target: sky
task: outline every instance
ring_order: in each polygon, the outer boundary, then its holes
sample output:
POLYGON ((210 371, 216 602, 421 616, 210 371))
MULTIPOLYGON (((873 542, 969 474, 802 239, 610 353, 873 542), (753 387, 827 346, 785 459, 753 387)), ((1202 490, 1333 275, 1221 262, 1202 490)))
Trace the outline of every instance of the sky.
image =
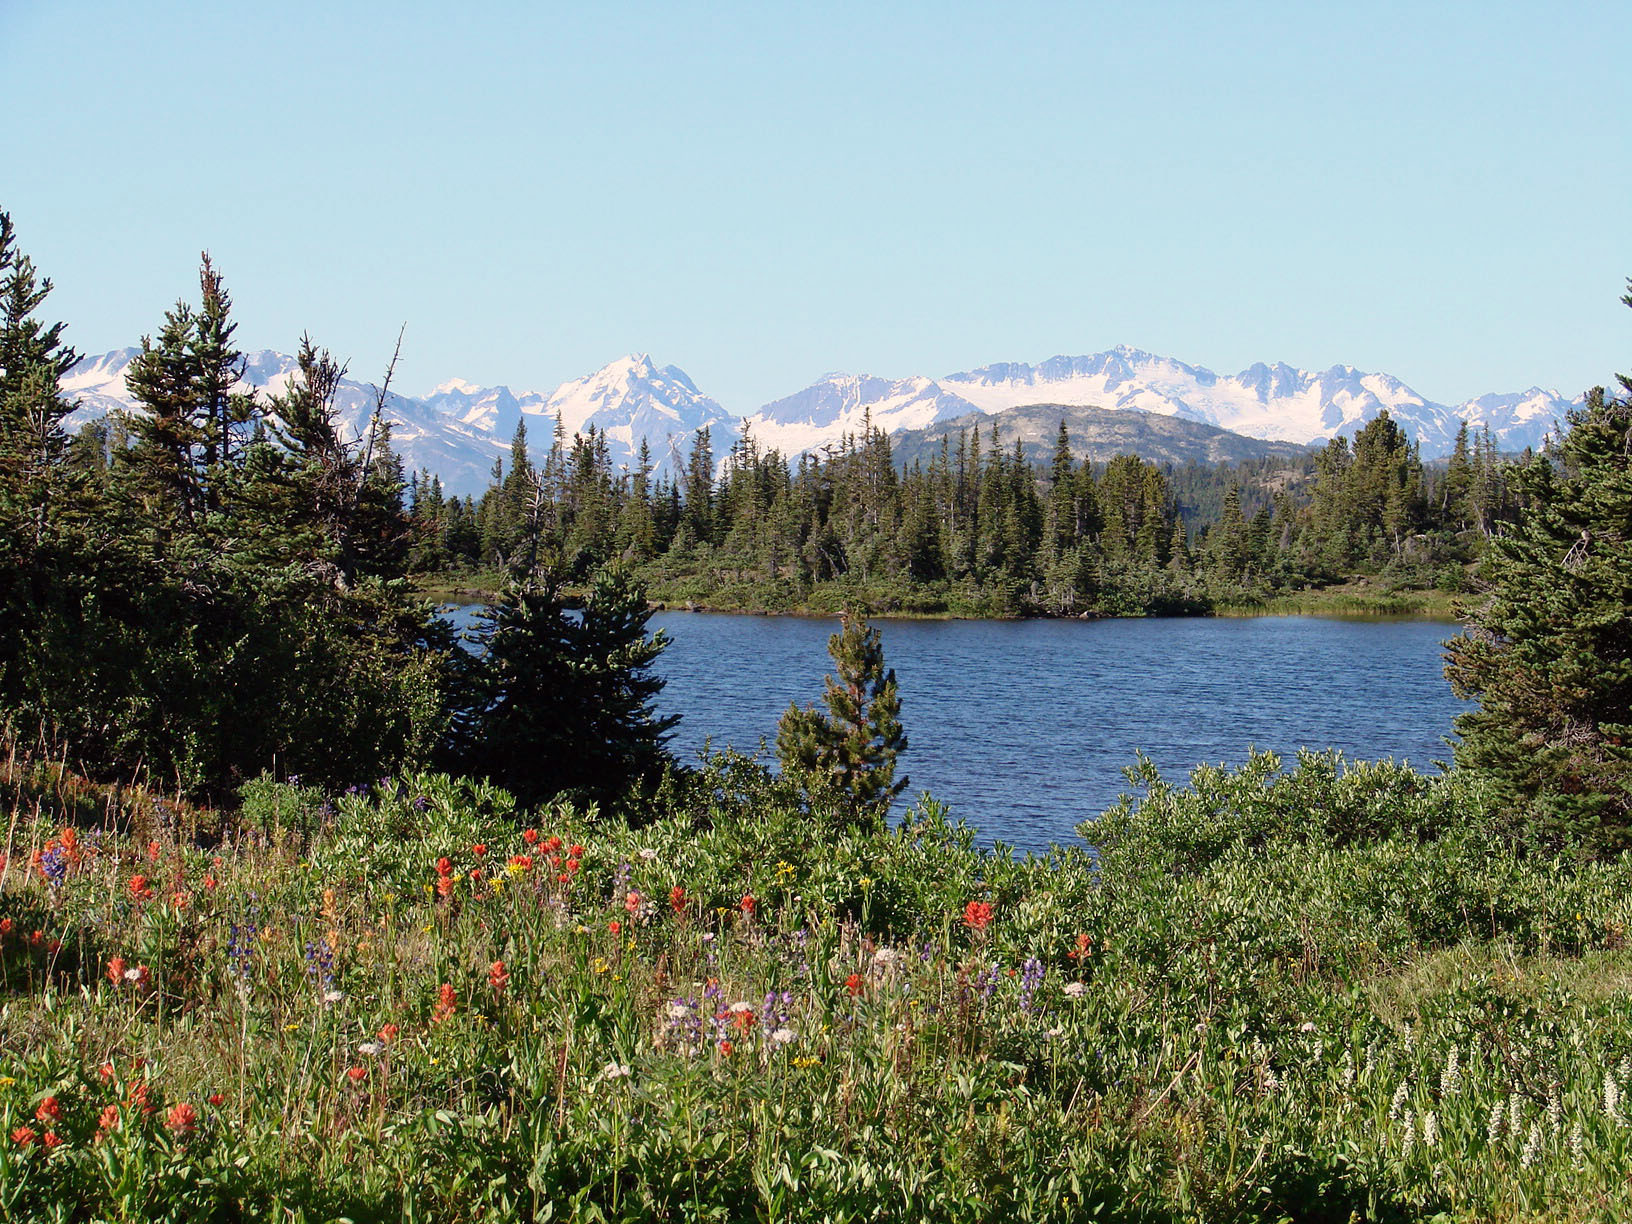
POLYGON ((1279 4, 539 3, 172 3, 0 0, 0 208, 11 212, 22 248, 56 284, 45 310, 87 354, 136 343, 180 296, 195 298, 202 249, 226 276, 243 346, 292 352, 302 332, 376 379, 406 324, 396 387, 412 395, 453 377, 544 392, 630 351, 683 367, 703 391, 742 414, 837 370, 902 378, 1130 345, 1231 374, 1256 361, 1388 371, 1440 403, 1539 385, 1574 394, 1632 366, 1632 315, 1618 301, 1632 272, 1632 4, 1279 4))

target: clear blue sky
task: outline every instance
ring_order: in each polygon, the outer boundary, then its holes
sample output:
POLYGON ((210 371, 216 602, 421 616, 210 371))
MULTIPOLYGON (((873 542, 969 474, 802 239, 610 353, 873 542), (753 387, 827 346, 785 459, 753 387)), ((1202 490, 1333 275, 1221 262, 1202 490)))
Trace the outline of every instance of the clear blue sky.
POLYGON ((703 390, 743 413, 832 369, 903 377, 1131 344, 1231 373, 1256 360, 1387 370, 1440 401, 1539 384, 1574 393, 1632 366, 1632 314, 1618 304, 1632 256, 1632 4, 709 4, 621 4, 191 3, 0 1, 0 206, 12 212, 24 247, 58 286, 49 306, 84 352, 134 343, 179 295, 195 292, 197 253, 207 247, 228 278, 246 346, 291 350, 303 329, 373 378, 407 322, 400 388, 414 393, 448 377, 546 390, 630 350, 685 367, 703 390))

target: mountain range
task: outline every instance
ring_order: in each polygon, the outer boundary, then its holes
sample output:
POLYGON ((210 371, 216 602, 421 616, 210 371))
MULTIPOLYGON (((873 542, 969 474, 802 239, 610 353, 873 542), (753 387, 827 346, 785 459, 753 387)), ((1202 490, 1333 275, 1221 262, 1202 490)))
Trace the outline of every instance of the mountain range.
MULTIPOLYGON (((1046 406, 1057 428, 1060 408, 1129 412, 1126 430, 1096 415, 1096 428, 1125 448, 1161 459, 1184 431, 1156 429, 1155 417, 1174 418, 1253 439, 1304 446, 1355 433, 1384 409, 1418 439, 1424 459, 1448 455, 1461 421, 1489 429, 1503 451, 1537 445, 1581 398, 1535 387, 1518 393, 1484 395, 1457 405, 1434 404, 1391 375, 1338 366, 1319 372, 1259 363, 1231 376, 1121 345, 1096 355, 1052 358, 1039 364, 1001 363, 934 379, 918 376, 898 380, 836 372, 741 417, 704 394, 678 366, 656 366, 645 353, 624 356, 547 394, 447 381, 423 396, 387 395, 394 443, 409 469, 435 472, 450 494, 478 494, 487 484, 495 461, 507 455, 518 423, 526 422, 530 451, 541 458, 558 424, 567 438, 592 426, 604 435, 614 466, 634 466, 643 438, 660 473, 681 468, 696 430, 709 427, 715 457, 724 456, 746 429, 762 449, 775 447, 790 459, 860 433, 867 421, 910 444, 908 433, 996 417, 1027 433, 1040 429, 1037 407, 1046 406)), ((123 378, 136 349, 127 348, 80 360, 64 380, 64 393, 78 403, 69 425, 133 406, 123 378)), ((244 386, 270 395, 283 391, 296 367, 290 356, 266 350, 247 355, 244 386)), ((362 432, 377 397, 373 385, 347 377, 336 400, 343 422, 354 437, 362 432)), ((1224 457, 1260 452, 1206 434, 1185 435, 1184 446, 1224 457)))

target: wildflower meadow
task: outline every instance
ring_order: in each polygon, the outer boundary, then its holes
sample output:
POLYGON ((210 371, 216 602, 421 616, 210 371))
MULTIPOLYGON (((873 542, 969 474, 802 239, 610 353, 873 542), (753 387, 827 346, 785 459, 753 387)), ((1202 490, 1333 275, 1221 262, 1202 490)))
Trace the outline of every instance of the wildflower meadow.
POLYGON ((926 799, 899 828, 867 833, 830 819, 751 761, 715 756, 635 828, 559 805, 523 812, 501 790, 435 775, 391 776, 332 796, 291 779, 250 783, 230 816, 131 787, 91 785, 57 762, 14 750, 0 778, 8 827, 0 886, 0 1219, 67 1220, 1606 1220, 1632 1217, 1627 1148, 1632 1137, 1632 865, 1544 861, 1506 846, 1486 828, 1467 782, 1320 756, 1198 771, 1178 787, 1141 764, 1125 802, 1083 829, 1092 846, 1021 858, 987 846, 926 799))

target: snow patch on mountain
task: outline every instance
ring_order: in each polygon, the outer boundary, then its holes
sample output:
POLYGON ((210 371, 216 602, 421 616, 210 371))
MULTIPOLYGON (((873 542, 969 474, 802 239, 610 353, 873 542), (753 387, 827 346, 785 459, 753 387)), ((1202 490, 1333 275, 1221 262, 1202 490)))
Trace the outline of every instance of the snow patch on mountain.
POLYGON ((796 394, 767 404, 746 420, 747 429, 764 449, 777 449, 790 458, 836 441, 847 435, 860 435, 868 425, 892 434, 907 429, 918 429, 974 411, 977 406, 927 378, 917 377, 893 381, 866 375, 830 374, 796 394))
MULTIPOLYGON (((525 425, 530 454, 540 462, 560 428, 565 441, 592 428, 604 436, 614 469, 636 465, 643 439, 659 475, 683 470, 697 430, 708 427, 717 465, 747 429, 763 450, 778 449, 789 460, 860 434, 869 424, 890 433, 921 429, 975 412, 993 414, 1040 403, 1143 411, 1192 420, 1258 439, 1306 444, 1355 433, 1384 409, 1418 439, 1425 459, 1448 455, 1462 421, 1477 429, 1488 423, 1499 447, 1510 451, 1538 445, 1584 397, 1569 399, 1544 389, 1481 396, 1456 406, 1433 403, 1393 376, 1340 365, 1314 373, 1282 363, 1259 363, 1230 376, 1125 345, 1096 354, 1054 357, 1040 363, 999 363, 934 379, 833 373, 740 419, 707 395, 678 366, 657 366, 646 353, 631 353, 545 394, 449 379, 422 397, 388 394, 384 408, 406 468, 435 472, 450 493, 477 495, 486 487, 495 459, 506 459, 518 425, 525 425)), ((82 359, 63 380, 63 393, 78 402, 70 427, 115 410, 133 410, 124 375, 139 350, 133 347, 82 359)), ((246 355, 243 389, 264 397, 284 392, 297 367, 293 357, 265 349, 246 355)), ((348 437, 362 436, 378 396, 376 385, 348 377, 341 384, 337 402, 348 437)))

